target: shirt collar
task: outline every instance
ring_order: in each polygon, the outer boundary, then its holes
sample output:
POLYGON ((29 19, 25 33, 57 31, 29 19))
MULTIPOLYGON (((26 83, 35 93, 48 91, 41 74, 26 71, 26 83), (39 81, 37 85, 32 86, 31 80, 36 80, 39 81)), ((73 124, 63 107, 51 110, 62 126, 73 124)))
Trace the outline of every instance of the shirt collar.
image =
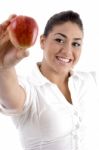
POLYGON ((70 78, 77 78, 83 81, 85 79, 85 75, 86 73, 82 71, 72 70, 70 73, 71 77, 70 75, 70 78))
MULTIPOLYGON (((45 77, 40 71, 39 66, 40 62, 37 62, 37 63, 33 65, 33 67, 31 75, 32 75, 30 79, 31 79, 31 83, 32 81, 34 85, 38 86, 46 84, 52 84, 52 82, 45 77)), ((75 71, 76 70, 71 70, 70 73, 70 78, 80 78, 82 81, 84 77, 83 75, 83 72, 75 71)))
POLYGON ((50 81, 44 76, 43 75, 40 71, 39 66, 40 62, 37 62, 37 63, 33 65, 32 74, 31 72, 32 77, 30 77, 31 81, 31 83, 32 81, 34 85, 38 86, 43 85, 47 83, 51 83, 51 81, 50 81), (32 79, 31 80, 31 78, 32 78, 32 79))

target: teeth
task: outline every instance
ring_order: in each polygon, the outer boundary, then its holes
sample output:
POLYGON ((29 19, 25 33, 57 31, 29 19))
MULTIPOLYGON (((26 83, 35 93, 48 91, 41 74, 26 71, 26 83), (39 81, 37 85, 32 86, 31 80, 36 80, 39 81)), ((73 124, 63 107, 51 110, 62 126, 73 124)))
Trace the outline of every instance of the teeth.
POLYGON ((69 63, 70 61, 70 59, 66 58, 58 57, 57 56, 58 60, 65 62, 65 63, 69 63))

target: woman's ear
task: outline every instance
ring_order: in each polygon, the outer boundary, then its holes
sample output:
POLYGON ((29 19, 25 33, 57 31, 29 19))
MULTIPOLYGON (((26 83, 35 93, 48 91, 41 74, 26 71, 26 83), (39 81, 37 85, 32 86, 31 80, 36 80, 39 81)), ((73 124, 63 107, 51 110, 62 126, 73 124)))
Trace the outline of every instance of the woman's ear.
POLYGON ((41 49, 44 49, 46 40, 46 37, 43 35, 41 35, 40 38, 40 43, 41 49))

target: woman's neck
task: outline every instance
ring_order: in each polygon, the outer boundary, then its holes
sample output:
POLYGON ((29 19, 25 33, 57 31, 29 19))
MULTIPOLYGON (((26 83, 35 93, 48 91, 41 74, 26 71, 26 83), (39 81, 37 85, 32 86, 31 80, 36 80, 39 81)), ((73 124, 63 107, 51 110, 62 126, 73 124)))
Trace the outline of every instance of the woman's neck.
POLYGON ((58 85, 61 85, 65 83, 65 85, 67 81, 68 83, 68 79, 70 75, 70 73, 69 72, 61 73, 56 72, 50 69, 48 69, 48 67, 43 66, 45 65, 39 64, 39 68, 42 74, 49 80, 54 83, 58 85))

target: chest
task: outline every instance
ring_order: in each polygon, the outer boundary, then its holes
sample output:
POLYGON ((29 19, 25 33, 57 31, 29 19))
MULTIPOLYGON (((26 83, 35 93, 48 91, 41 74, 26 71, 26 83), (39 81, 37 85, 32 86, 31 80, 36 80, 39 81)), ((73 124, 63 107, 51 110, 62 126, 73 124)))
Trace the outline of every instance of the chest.
POLYGON ((38 89, 40 88, 36 89, 37 96, 36 94, 36 109, 37 107, 34 117, 35 115, 36 119, 39 119, 39 122, 40 128, 44 137, 46 138, 49 137, 49 138, 54 137, 58 137, 66 135, 71 134, 73 127, 75 123, 75 118, 73 106, 67 101, 66 102, 67 94, 66 92, 66 98, 57 86, 51 86, 47 88, 38 89), (74 118, 73 116, 74 114, 74 118))
POLYGON ((60 86, 58 87, 60 91, 58 92, 61 92, 67 101, 71 104, 72 104, 71 92, 70 91, 68 86, 64 85, 62 86, 60 86))
MULTIPOLYGON (((64 140, 68 141, 68 137, 69 135, 71 140, 72 139, 72 135, 75 134, 78 136, 78 134, 82 134, 81 138, 87 135, 93 131, 93 133, 95 128, 97 130, 99 126, 97 124, 97 128, 96 127, 97 120, 96 117, 99 113, 95 113, 97 112, 97 110, 95 106, 94 112, 94 114, 92 110, 95 99, 94 94, 90 95, 90 91, 86 93, 86 90, 80 91, 82 92, 78 91, 78 95, 74 95, 73 99, 74 105, 72 105, 66 101, 66 99, 64 95, 59 90, 56 86, 49 86, 48 89, 45 87, 37 88, 36 91, 36 96, 32 95, 32 102, 31 106, 26 114, 23 116, 24 118, 23 120, 27 119, 26 120, 24 124, 24 128, 22 127, 21 131, 24 132, 24 137, 31 137, 34 139, 38 139, 43 138, 44 141, 49 141, 57 138, 57 140, 61 138, 61 137, 65 137, 66 139, 64 140), (76 107, 79 106, 78 110, 75 110, 76 107), (35 105, 35 110, 34 107, 34 102, 36 102, 35 105), (89 101, 91 101, 90 105, 89 106, 89 101), (81 101, 79 100, 80 98, 81 96, 81 101)), ((21 125, 19 126, 22 126, 22 122, 21 125)))

